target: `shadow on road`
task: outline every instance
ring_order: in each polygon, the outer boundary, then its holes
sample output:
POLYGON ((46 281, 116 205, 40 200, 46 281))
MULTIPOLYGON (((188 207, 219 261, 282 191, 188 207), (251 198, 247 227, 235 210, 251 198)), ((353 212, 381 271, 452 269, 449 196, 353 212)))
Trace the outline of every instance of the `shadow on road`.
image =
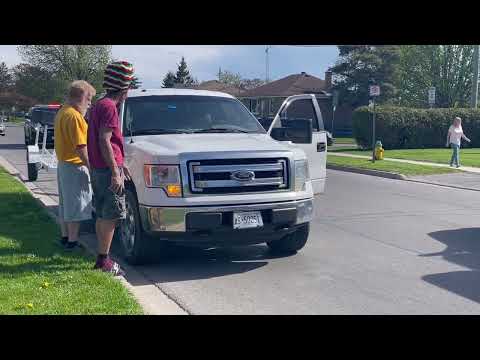
POLYGON ((479 284, 480 276, 480 228, 460 228, 462 229, 447 230, 429 233, 432 238, 445 244, 447 248, 441 252, 419 255, 425 257, 440 256, 444 259, 450 262, 461 266, 470 268, 472 270, 456 271, 451 272, 427 275, 422 277, 424 281, 476 302, 480 304, 480 288, 479 284))
MULTIPOLYGON (((251 246, 228 248, 205 249, 182 247, 173 247, 169 252, 168 258, 164 259, 161 263, 136 267, 136 269, 142 273, 151 281, 155 283, 164 283, 206 279, 248 272, 262 267, 268 264, 268 260, 281 257, 289 256, 291 255, 276 256, 272 255, 266 245, 251 246)), ((136 279, 132 279, 132 285, 145 285, 144 280, 139 280, 135 282, 136 279)))

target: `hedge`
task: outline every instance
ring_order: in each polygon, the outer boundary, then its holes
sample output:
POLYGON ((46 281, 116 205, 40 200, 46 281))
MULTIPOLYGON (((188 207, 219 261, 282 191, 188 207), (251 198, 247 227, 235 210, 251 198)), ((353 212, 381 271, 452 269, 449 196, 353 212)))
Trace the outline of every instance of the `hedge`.
MULTIPOLYGON (((471 147, 480 147, 480 109, 456 108, 434 109, 421 109, 398 107, 376 106, 376 140, 380 140, 386 149, 431 148, 445 147, 448 128, 452 124, 454 117, 458 116, 462 118, 462 126, 465 133, 472 141, 471 147)), ((353 112, 353 135, 360 146, 364 148, 371 148, 372 138, 372 111, 367 107, 360 107, 353 112)))

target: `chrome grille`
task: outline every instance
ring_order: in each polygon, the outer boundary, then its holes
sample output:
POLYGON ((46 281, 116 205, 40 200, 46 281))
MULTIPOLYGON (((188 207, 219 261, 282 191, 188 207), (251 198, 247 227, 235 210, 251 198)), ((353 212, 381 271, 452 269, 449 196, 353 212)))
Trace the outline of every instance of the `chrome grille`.
POLYGON ((264 159, 233 159, 229 160, 223 159, 216 160, 190 161, 188 164, 190 189, 192 193, 212 194, 233 193, 274 191, 288 188, 288 160, 275 158, 271 159, 264 159))

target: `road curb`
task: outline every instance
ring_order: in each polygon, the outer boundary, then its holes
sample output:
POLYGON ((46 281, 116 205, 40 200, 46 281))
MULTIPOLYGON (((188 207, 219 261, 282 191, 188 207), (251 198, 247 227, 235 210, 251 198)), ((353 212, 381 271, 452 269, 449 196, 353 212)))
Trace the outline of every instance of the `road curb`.
MULTIPOLYGON (((133 286, 128 280, 123 277, 117 277, 120 281, 133 295, 147 315, 188 315, 188 312, 184 309, 142 274, 122 261, 119 261, 127 272, 127 276, 130 280, 138 283, 143 282, 149 283, 144 285, 133 286)), ((33 183, 25 181, 27 180, 10 162, 0 155, 0 164, 13 178, 22 183, 31 194, 37 203, 46 210, 47 214, 58 224, 58 218, 54 212, 49 208, 58 205, 57 202, 47 195, 33 183)), ((80 237, 79 241, 89 253, 96 256, 96 250, 80 237)))
POLYGON ((403 180, 407 181, 412 182, 425 184, 443 187, 445 187, 463 190, 468 190, 473 191, 480 192, 480 189, 471 188, 453 185, 439 183, 435 182, 420 180, 418 180, 410 178, 406 178, 403 180))
POLYGON ((355 173, 386 178, 399 180, 430 185, 450 188, 480 192, 480 189, 471 188, 454 185, 440 183, 436 182, 421 180, 414 179, 401 174, 392 173, 381 171, 355 168, 337 165, 327 164, 328 169, 355 173))
POLYGON ((356 168, 344 166, 329 164, 327 164, 327 169, 337 170, 342 171, 355 173, 374 176, 392 179, 401 180, 406 180, 409 179, 405 176, 401 174, 392 173, 383 171, 366 169, 356 168))

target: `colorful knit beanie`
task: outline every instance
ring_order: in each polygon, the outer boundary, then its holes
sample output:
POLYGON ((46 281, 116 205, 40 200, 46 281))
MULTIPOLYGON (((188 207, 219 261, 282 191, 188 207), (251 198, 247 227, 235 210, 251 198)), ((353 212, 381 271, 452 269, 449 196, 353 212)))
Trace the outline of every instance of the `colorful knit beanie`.
POLYGON ((131 82, 133 78, 133 74, 134 70, 133 65, 125 61, 116 61, 108 64, 105 72, 103 86, 105 90, 113 90, 113 91, 129 89, 131 82))

